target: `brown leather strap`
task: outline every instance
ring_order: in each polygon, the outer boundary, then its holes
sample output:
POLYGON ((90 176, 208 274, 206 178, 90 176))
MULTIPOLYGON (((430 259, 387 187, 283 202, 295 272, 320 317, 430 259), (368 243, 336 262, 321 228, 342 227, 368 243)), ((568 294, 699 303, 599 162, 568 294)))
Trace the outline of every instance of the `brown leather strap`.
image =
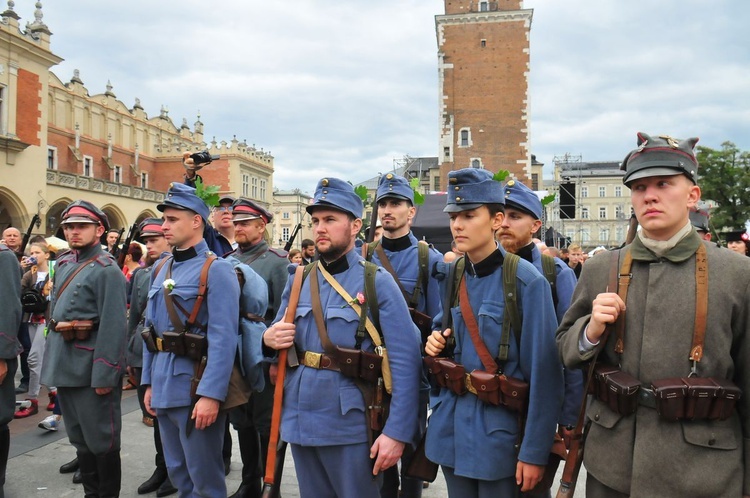
POLYGON ((415 308, 418 303, 414 302, 414 299, 418 289, 421 284, 419 276, 415 285, 415 290, 411 297, 409 296, 400 281, 397 273, 390 262, 381 244, 378 244, 375 251, 383 268, 393 277, 405 299, 410 307, 415 308))
POLYGON ((707 255, 705 245, 701 244, 696 253, 696 266, 695 270, 696 288, 696 300, 695 319, 693 341, 690 356, 690 360, 698 362, 702 359, 707 320, 708 304, 708 278, 707 255))
MULTIPOLYGON (((284 387, 287 363, 287 359, 289 348, 280 351, 278 361, 276 382, 274 390, 273 406, 271 424, 271 428, 266 463, 266 472, 264 478, 264 483, 271 486, 279 484, 275 482, 276 459, 279 440, 279 434, 283 400, 284 387)), ((298 304, 303 278, 304 266, 299 265, 296 270, 287 308, 284 315, 284 322, 293 324, 298 304)))
MULTIPOLYGON (((176 332, 184 332, 191 327, 196 324, 198 315, 207 292, 207 284, 209 269, 212 263, 217 259, 217 255, 211 254, 207 258, 201 270, 199 281, 198 293, 191 312, 186 322, 182 323, 176 310, 175 305, 179 307, 184 314, 187 314, 184 309, 172 298, 170 289, 165 289, 164 295, 165 303, 172 324, 176 332)), ((167 270, 166 279, 171 278, 172 264, 174 260, 171 260, 167 270)))
MULTIPOLYGON (((632 266, 632 255, 629 247, 624 252, 623 259, 618 278, 617 293, 625 304, 627 301, 627 295, 630 282, 632 278, 631 268, 632 266)), ((623 310, 618 317, 614 325, 616 334, 615 352, 621 354, 624 352, 624 338, 626 314, 623 310)))
POLYGON ((91 258, 90 258, 82 263, 63 283, 60 288, 57 292, 56 296, 56 300, 59 300, 61 295, 67 287, 72 281, 75 276, 79 273, 90 263, 94 262, 100 255, 97 255, 91 258))
POLYGON ((319 337, 324 350, 329 355, 333 355, 335 350, 335 349, 327 333, 320 297, 320 289, 317 269, 319 264, 316 261, 310 273, 311 299, 312 311, 319 337))
POLYGON ((495 361, 480 336, 479 327, 471 307, 469 300, 468 292, 466 286, 466 277, 464 274, 459 287, 459 303, 463 319, 467 327, 470 336, 476 351, 486 371, 492 373, 497 373, 498 367, 495 361))

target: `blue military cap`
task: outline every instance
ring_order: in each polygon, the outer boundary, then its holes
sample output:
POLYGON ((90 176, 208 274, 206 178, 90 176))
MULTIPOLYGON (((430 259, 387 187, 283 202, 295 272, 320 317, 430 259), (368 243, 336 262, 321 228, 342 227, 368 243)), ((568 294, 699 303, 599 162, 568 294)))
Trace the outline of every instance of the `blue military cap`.
POLYGON ((62 213, 62 218, 61 225, 75 223, 82 223, 101 224, 104 228, 106 233, 110 228, 108 218, 106 214, 92 203, 84 200, 78 200, 69 204, 62 213))
POLYGON ((157 209, 162 212, 167 208, 172 208, 192 211, 201 216, 206 223, 208 222, 209 212, 209 208, 203 200, 195 194, 196 189, 187 185, 179 183, 171 183, 165 199, 161 204, 157 205, 157 209))
POLYGON ((638 179, 655 176, 671 176, 683 174, 696 184, 698 165, 694 150, 699 138, 680 140, 664 135, 652 137, 642 132, 637 133, 637 148, 629 153, 622 162, 620 169, 626 172, 623 178, 623 183, 628 187, 630 182, 638 179))
POLYGON ((320 207, 333 208, 351 214, 356 218, 361 218, 364 208, 361 198, 355 193, 354 188, 350 183, 336 178, 323 178, 317 184, 312 203, 306 207, 306 211, 311 214, 316 207, 320 207))
POLYGON ((164 234, 162 228, 163 220, 159 218, 146 218, 139 224, 138 229, 139 229, 138 234, 135 238, 137 241, 143 243, 143 238, 148 237, 163 236, 164 234))
POLYGON ((408 200, 414 206, 414 192, 405 177, 389 173, 381 177, 376 194, 376 202, 379 202, 381 199, 390 197, 395 198, 408 200))
POLYGON ((709 226, 710 208, 707 203, 700 202, 689 210, 689 218, 692 225, 699 231, 709 232, 709 226))
POLYGON ((465 211, 475 209, 485 204, 504 204, 504 195, 502 185, 494 179, 492 174, 486 170, 474 168, 467 168, 459 170, 448 172, 448 180, 449 186, 447 194, 447 204, 443 211, 448 213, 465 211))
POLYGON ((504 185, 505 199, 506 206, 512 208, 520 210, 532 216, 536 219, 541 219, 543 209, 540 201, 536 193, 524 184, 515 180, 510 180, 504 185))
POLYGON ((273 214, 255 202, 249 199, 241 198, 233 202, 232 207, 233 222, 257 219, 262 219, 268 224, 273 218, 273 214))

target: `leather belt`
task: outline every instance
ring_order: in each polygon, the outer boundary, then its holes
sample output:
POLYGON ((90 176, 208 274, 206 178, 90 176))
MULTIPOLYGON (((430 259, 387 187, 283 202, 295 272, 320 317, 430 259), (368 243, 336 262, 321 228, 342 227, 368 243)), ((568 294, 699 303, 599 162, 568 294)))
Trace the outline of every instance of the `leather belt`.
POLYGON ((311 368, 329 370, 339 372, 341 372, 336 359, 324 353, 320 353, 309 351, 298 351, 298 356, 300 359, 300 364, 304 365, 311 368))
POLYGON ((656 400, 655 395, 652 389, 641 386, 638 391, 637 396, 637 401, 639 405, 650 408, 655 409, 656 407, 656 400))
POLYGON ((166 344, 163 339, 163 338, 159 337, 155 337, 155 343, 156 347, 159 352, 169 352, 169 351, 166 344))

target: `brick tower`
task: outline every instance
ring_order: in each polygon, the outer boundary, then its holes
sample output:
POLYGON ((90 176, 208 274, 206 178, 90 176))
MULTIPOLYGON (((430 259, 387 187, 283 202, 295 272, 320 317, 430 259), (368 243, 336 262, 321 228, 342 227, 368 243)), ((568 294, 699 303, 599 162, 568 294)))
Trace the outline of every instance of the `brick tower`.
POLYGON ((445 14, 436 16, 436 30, 438 49, 440 148, 438 152, 442 190, 446 190, 446 180, 448 171, 469 167, 480 167, 494 172, 505 168, 515 176, 528 184, 531 176, 530 165, 528 109, 529 38, 533 9, 523 9, 523 0, 445 0, 445 14))

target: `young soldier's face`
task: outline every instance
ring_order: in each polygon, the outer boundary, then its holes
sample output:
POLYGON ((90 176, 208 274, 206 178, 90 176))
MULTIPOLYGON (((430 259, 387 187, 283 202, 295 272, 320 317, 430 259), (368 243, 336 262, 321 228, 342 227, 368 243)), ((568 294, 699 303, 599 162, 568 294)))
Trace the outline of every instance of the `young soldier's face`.
POLYGON ((633 181, 630 185, 631 191, 631 200, 638 220, 646 237, 657 240, 667 240, 671 237, 688 222, 689 208, 693 207, 700 199, 700 188, 695 185, 687 178, 681 175, 647 177, 633 181))
POLYGON ((536 219, 529 214, 523 211, 506 206, 505 211, 505 215, 501 227, 497 234, 497 238, 506 250, 512 253, 516 253, 520 249, 528 245, 532 240, 532 234, 536 232, 541 225, 541 221, 536 219))
POLYGON ((152 260, 156 260, 162 253, 170 250, 170 247, 164 236, 150 236, 143 239, 147 249, 147 254, 152 260))
POLYGON ((495 245, 495 233, 500 227, 503 222, 503 213, 498 213, 493 217, 490 216, 490 212, 486 206, 480 206, 479 208, 455 213, 450 213, 450 226, 455 243, 456 248, 463 253, 473 253, 486 250, 495 245))
POLYGON ((410 220, 414 217, 416 210, 409 202, 403 199, 395 198, 383 198, 378 203, 378 215, 382 224, 382 231, 391 233, 403 231, 404 229, 408 230, 410 220))
POLYGON ((329 262, 335 261, 353 247, 355 237, 361 228, 361 219, 352 219, 345 213, 336 209, 316 208, 311 215, 313 227, 313 235, 318 253, 324 259, 329 262))
POLYGON ((101 224, 87 223, 71 223, 63 225, 64 234, 70 248, 73 249, 80 249, 85 248, 99 242, 100 238, 104 231, 104 229, 101 224))
POLYGON ((171 246, 181 249, 195 237, 195 232, 201 228, 202 224, 201 216, 191 211, 173 208, 164 208, 162 228, 164 232, 164 237, 171 246))
POLYGON ((110 247, 114 245, 117 241, 118 237, 118 232, 109 232, 106 237, 107 245, 110 247))

